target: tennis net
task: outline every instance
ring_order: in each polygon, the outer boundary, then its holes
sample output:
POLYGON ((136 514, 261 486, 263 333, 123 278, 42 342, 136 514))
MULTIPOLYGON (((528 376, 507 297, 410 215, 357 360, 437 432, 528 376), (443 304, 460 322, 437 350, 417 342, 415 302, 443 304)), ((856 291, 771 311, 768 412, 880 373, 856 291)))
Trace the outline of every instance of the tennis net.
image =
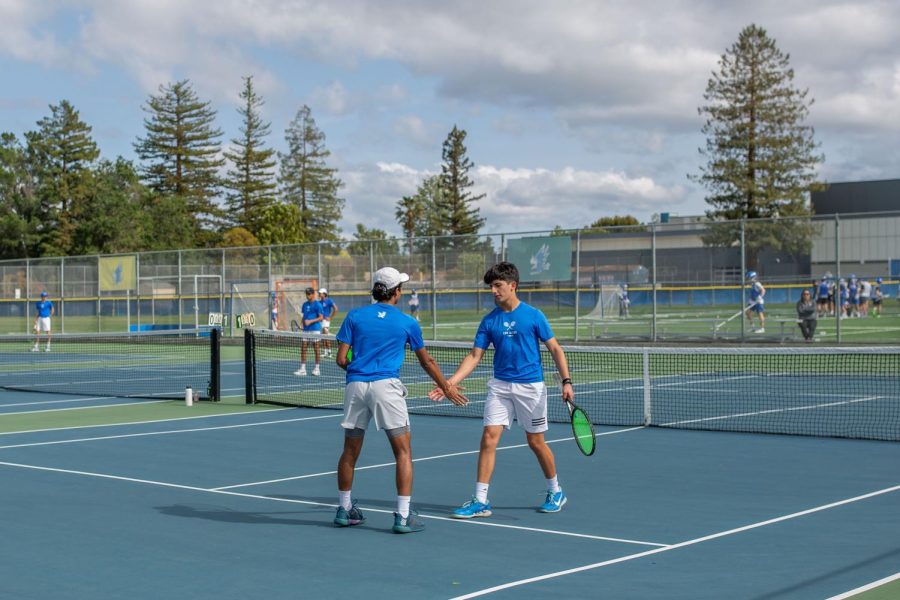
MULTIPOLYGON (((564 347, 574 382, 576 401, 598 425, 641 426, 843 437, 900 441, 900 347, 858 348, 779 347, 775 348, 643 347, 564 347)), ((302 334, 248 329, 245 340, 247 402, 341 409, 345 376, 331 358, 321 358, 321 376, 312 377, 313 343, 307 348, 307 376, 297 376, 302 334)), ((447 401, 433 403, 426 397, 433 384, 410 351, 399 375, 409 391, 407 402, 411 413, 480 417, 488 381, 492 372, 492 350, 488 350, 478 367, 463 383, 471 404, 458 408, 447 401)), ((471 348, 471 343, 433 342, 426 345, 446 376, 451 375, 471 348)), ((546 350, 542 358, 550 393, 548 419, 557 422, 568 421, 568 413, 555 388, 552 375, 555 366, 546 350)), ((329 340, 334 353, 336 345, 332 336, 329 340)))
POLYGON ((161 399, 184 397, 186 387, 190 385, 202 400, 218 400, 220 387, 219 330, 174 330, 102 334, 54 334, 48 351, 45 337, 37 347, 34 336, 5 336, 0 339, 0 386, 4 389, 54 393, 161 399))

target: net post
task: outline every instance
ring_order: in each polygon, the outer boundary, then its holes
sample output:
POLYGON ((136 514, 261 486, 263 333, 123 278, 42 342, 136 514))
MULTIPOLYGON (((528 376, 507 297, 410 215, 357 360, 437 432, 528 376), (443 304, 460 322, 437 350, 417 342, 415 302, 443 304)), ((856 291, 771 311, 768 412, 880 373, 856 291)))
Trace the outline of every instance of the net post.
POLYGON ((255 362, 254 340, 251 328, 244 329, 244 349, 245 371, 245 404, 254 404, 256 399, 255 362))
POLYGON ((645 347, 642 352, 642 365, 643 397, 643 416, 644 426, 650 426, 652 422, 651 388, 650 383, 649 354, 649 350, 645 347))
POLYGON ((208 393, 210 401, 217 402, 221 400, 221 330, 217 327, 213 327, 210 331, 210 336, 211 350, 210 354, 211 358, 209 391, 208 393))

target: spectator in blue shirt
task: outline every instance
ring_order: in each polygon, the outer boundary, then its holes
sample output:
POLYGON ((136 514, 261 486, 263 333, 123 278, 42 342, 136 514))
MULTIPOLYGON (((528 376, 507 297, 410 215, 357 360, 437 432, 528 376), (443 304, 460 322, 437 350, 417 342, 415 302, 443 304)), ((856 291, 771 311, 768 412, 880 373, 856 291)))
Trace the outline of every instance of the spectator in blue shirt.
POLYGON ((309 286, 305 291, 307 299, 301 307, 302 331, 300 365, 298 370, 293 373, 298 376, 307 376, 306 364, 307 347, 312 344, 315 360, 315 364, 311 374, 315 376, 320 376, 320 359, 319 340, 312 337, 321 335, 322 324, 324 313, 321 303, 316 299, 316 290, 309 286))

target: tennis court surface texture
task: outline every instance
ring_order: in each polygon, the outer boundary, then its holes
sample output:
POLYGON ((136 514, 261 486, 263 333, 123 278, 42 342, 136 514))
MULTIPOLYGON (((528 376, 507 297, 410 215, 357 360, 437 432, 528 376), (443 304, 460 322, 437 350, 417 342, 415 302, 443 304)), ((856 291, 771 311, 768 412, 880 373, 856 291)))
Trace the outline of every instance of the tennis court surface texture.
MULTIPOLYGON (((300 336, 264 333, 235 345, 221 342, 216 335, 183 332, 151 337, 55 339, 50 352, 34 352, 27 338, 0 341, 0 460, 4 558, 0 563, 0 598, 302 598, 325 597, 404 598, 857 598, 868 600, 900 597, 896 575, 900 570, 900 349, 858 350, 659 348, 569 349, 577 400, 597 423, 597 453, 587 458, 576 449, 559 394, 552 392, 549 440, 569 502, 559 514, 541 514, 545 481, 517 424, 503 436, 489 493, 495 514, 487 519, 453 520, 448 515, 472 495, 481 425, 478 416, 491 356, 467 382, 471 405, 463 409, 428 402, 426 377, 412 360, 402 371, 410 396, 415 482, 412 503, 426 522, 425 532, 403 535, 391 533, 395 500, 393 459, 384 434, 371 430, 367 436, 352 489, 368 521, 354 528, 333 527, 336 498, 335 468, 342 444, 339 406, 343 375, 331 358, 323 358, 321 377, 295 377, 300 336), (198 401, 186 406, 184 387, 198 391, 198 401)), ((455 368, 467 345, 436 344, 431 348, 445 372, 455 368)))

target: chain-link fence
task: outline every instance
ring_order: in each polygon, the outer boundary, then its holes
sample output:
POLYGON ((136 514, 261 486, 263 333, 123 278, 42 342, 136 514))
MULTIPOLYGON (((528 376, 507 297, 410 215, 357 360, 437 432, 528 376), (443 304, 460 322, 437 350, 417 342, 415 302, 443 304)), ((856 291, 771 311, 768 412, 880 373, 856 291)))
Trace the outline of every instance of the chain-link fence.
MULTIPOLYGON (((227 335, 244 326, 288 328, 305 299, 306 287, 327 288, 340 310, 333 329, 349 309, 369 303, 372 272, 383 266, 393 266, 411 275, 404 292, 417 291, 420 319, 427 338, 470 340, 481 317, 493 307, 492 297, 481 279, 487 267, 502 259, 516 262, 521 274, 519 298, 545 311, 558 338, 581 343, 712 341, 803 341, 796 304, 803 289, 809 289, 817 307, 817 330, 811 341, 830 343, 900 343, 900 212, 710 223, 702 218, 675 218, 662 222, 622 227, 467 236, 334 242, 294 245, 149 252, 117 256, 88 256, 0 261, 0 331, 12 334, 32 331, 36 302, 45 290, 56 306, 54 330, 68 332, 101 332, 222 325, 227 335), (756 281, 746 278, 749 270, 757 274, 756 281), (756 282, 766 289, 761 299, 756 282)), ((407 294, 400 306, 409 311, 407 294)))

